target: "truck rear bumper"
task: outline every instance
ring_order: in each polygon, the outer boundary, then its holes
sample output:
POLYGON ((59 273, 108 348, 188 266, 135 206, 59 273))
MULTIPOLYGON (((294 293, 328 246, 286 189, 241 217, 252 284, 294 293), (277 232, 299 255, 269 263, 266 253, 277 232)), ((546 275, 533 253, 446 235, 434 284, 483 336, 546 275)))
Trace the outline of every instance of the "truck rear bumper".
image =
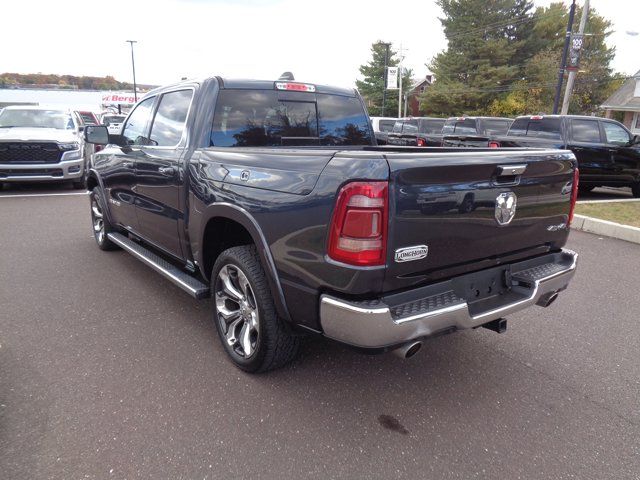
POLYGON ((348 301, 325 294, 321 296, 320 309, 320 321, 326 336, 344 343, 363 348, 389 348, 420 338, 440 333, 477 327, 535 304, 545 306, 551 303, 559 291, 564 290, 575 273, 578 255, 572 251, 564 249, 560 252, 545 255, 528 260, 465 275, 432 285, 370 301, 348 301))

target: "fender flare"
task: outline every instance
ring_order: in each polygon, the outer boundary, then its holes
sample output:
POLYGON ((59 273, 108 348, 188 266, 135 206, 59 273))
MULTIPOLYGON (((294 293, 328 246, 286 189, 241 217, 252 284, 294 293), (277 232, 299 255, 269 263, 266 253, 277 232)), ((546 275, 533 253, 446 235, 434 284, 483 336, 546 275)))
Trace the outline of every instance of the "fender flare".
MULTIPOLYGON (((95 177, 96 180, 101 193, 104 200, 105 205, 102 206, 107 218, 111 225, 115 224, 114 223, 111 215, 109 203, 106 197, 105 192, 103 181, 98 173, 94 168, 90 168, 87 178, 87 182, 91 177, 95 177)), ((88 190, 88 184, 87 187, 88 190)))
POLYGON ((245 209, 236 205, 224 202, 210 204, 201 214, 201 230, 199 233, 199 239, 200 245, 198 262, 201 273, 206 279, 210 273, 203 271, 204 267, 203 259, 205 227, 211 219, 218 217, 228 219, 236 222, 243 226, 248 232, 257 248, 267 279, 278 314, 284 319, 291 322, 291 318, 286 303, 282 287, 277 272, 275 264, 267 241, 258 223, 252 215, 245 209))

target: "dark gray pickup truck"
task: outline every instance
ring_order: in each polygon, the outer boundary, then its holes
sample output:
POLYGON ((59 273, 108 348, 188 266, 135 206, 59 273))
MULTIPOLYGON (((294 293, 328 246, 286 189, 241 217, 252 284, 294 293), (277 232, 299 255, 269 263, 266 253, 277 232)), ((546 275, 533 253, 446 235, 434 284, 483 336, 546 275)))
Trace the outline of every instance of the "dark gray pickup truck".
POLYGON ((504 316, 532 305, 548 306, 567 286, 576 268, 577 255, 565 247, 577 191, 576 159, 571 152, 558 150, 413 148, 376 146, 362 98, 353 90, 284 81, 240 81, 218 78, 190 81, 151 91, 139 102, 124 123, 121 135, 109 135, 105 126, 86 127, 87 141, 108 146, 94 156, 89 184, 94 236, 101 250, 123 248, 197 299, 212 296, 212 315, 221 341, 234 364, 247 371, 263 371, 283 365, 294 357, 304 334, 319 334, 370 353, 393 350, 405 358, 414 354, 427 337, 480 326, 503 332, 506 325, 504 316))

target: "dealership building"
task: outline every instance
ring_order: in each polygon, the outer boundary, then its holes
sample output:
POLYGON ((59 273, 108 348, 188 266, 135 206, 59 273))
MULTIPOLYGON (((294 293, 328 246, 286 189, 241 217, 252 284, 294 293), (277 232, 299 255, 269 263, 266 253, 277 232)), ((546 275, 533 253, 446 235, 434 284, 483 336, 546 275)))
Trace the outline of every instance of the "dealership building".
POLYGON ((28 105, 47 106, 59 108, 68 108, 73 110, 90 111, 97 113, 110 109, 118 110, 118 105, 123 112, 127 112, 133 105, 135 101, 133 92, 94 90, 31 88, 0 88, 0 108, 11 105, 28 105))

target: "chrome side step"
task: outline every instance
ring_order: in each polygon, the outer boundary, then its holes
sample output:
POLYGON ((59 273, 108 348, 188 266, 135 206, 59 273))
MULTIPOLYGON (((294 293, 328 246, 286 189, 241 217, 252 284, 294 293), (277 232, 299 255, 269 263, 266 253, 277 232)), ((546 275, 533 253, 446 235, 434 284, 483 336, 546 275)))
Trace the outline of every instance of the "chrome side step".
POLYGON ((210 296, 210 291, 209 286, 196 279, 136 242, 119 233, 110 232, 106 235, 111 241, 156 271, 164 276, 176 285, 196 299, 206 298, 210 296))

